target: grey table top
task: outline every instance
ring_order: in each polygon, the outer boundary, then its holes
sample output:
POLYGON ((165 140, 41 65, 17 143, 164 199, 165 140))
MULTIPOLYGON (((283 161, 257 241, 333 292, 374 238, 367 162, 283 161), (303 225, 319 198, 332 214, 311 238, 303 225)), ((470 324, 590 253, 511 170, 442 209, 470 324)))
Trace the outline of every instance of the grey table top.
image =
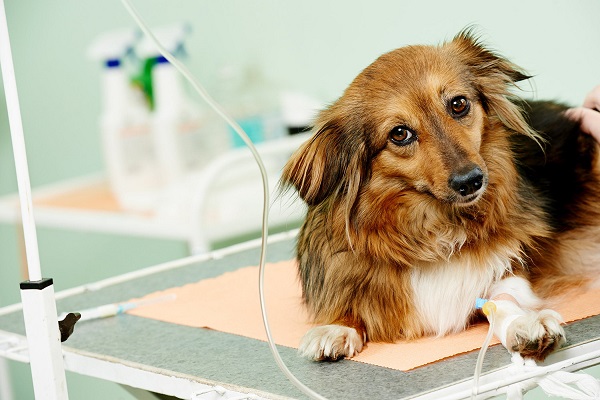
MULTIPOLYGON (((201 377, 204 382, 224 383, 249 391, 258 391, 291 398, 306 398, 303 394, 290 383, 278 369, 265 342, 211 330, 186 327, 124 314, 111 318, 89 321, 78 324, 72 337, 65 343, 68 347, 86 352, 168 371, 174 375, 201 377)), ((375 366, 349 360, 315 363, 297 357, 296 350, 279 346, 279 350, 289 368, 302 382, 329 399, 396 399, 410 397, 472 377, 478 352, 467 353, 405 372, 375 366)), ((246 266, 258 264, 259 248, 251 248, 218 258, 208 259, 84 293, 73 295, 57 301, 58 312, 83 309, 109 303, 120 302, 160 290, 195 282, 246 266)), ((592 317, 566 326, 568 344, 572 345, 600 337, 600 317, 592 317)), ((268 262, 274 262, 294 258, 294 240, 284 240, 269 245, 268 262)), ((504 366, 510 362, 510 355, 500 345, 489 349, 484 365, 484 371, 504 366)), ((0 316, 0 330, 24 335, 24 326, 21 311, 0 316)))

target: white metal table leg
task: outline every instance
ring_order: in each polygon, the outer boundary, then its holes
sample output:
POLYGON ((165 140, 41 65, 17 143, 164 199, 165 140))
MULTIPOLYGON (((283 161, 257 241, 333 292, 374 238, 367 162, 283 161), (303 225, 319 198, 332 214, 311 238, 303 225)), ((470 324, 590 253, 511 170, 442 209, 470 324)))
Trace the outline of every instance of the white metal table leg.
POLYGON ((5 358, 0 357, 0 400, 14 400, 11 382, 8 369, 8 364, 5 358))

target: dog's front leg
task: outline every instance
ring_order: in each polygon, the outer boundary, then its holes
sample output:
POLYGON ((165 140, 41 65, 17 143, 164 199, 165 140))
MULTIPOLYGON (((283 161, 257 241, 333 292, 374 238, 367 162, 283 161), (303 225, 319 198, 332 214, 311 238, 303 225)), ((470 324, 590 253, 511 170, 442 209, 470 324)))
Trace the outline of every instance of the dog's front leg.
POLYGON ((547 309, 540 309, 541 301, 533 292, 529 284, 525 279, 518 277, 511 277, 499 281, 491 290, 490 297, 496 305, 494 333, 508 350, 519 354, 525 358, 531 358, 537 360, 542 360, 565 342, 565 333, 561 326, 562 318, 557 312, 547 309))
POLYGON ((366 340, 366 335, 363 327, 357 324, 350 324, 346 321, 341 321, 334 323, 315 327, 309 330, 302 339, 299 349, 299 354, 304 357, 317 361, 328 360, 337 360, 345 357, 350 358, 357 354, 361 351, 366 340))

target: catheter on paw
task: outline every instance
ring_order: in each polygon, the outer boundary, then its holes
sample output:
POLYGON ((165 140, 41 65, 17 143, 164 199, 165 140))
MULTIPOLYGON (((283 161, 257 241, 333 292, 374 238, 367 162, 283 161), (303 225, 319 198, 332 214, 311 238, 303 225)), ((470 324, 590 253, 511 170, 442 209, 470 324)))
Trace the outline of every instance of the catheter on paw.
POLYGON ((556 312, 552 310, 543 310, 539 311, 529 311, 524 315, 514 320, 508 327, 506 337, 507 339, 506 348, 515 353, 519 353, 524 358, 530 358, 538 361, 542 361, 551 353, 562 346, 565 342, 565 334, 564 330, 560 324, 562 320, 561 316, 556 312))
POLYGON ((495 334, 510 352, 519 354, 523 357, 541 361, 548 355, 565 344, 565 332, 561 325, 562 319, 558 313, 552 310, 525 310, 512 301, 498 300, 494 302, 497 309, 496 316, 496 325, 494 329, 495 334))

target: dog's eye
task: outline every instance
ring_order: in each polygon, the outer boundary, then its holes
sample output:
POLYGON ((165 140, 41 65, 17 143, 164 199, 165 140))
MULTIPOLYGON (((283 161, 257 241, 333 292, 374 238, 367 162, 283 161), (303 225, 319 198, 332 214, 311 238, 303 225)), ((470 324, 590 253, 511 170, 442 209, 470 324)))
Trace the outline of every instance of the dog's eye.
POLYGON ((405 146, 411 143, 417 139, 416 134, 406 126, 401 125, 394 128, 390 131, 389 136, 391 142, 396 145, 401 146, 405 146))
POLYGON ((452 98, 449 104, 450 111, 453 117, 462 117, 466 115, 469 111, 470 107, 470 102, 463 96, 459 96, 452 98))

